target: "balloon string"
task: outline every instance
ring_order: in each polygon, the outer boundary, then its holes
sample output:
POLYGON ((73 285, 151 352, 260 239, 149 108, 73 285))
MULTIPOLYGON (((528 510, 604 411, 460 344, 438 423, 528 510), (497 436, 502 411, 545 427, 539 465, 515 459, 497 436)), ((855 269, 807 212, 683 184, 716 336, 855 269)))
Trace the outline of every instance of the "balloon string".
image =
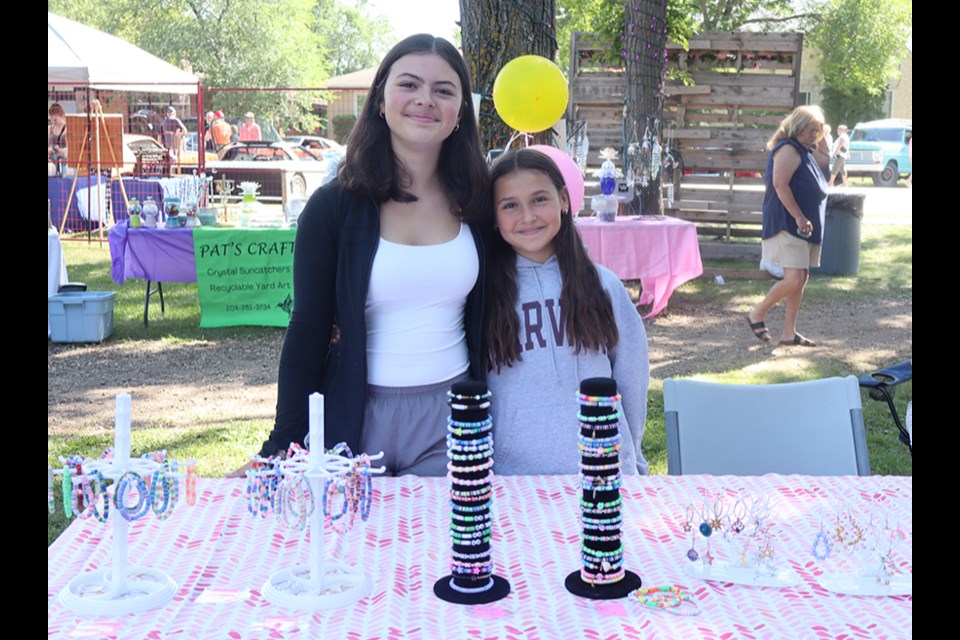
POLYGON ((515 141, 522 138, 523 143, 523 147, 528 147, 533 136, 527 132, 516 131, 511 137, 505 146, 503 150, 504 153, 509 150, 515 141))

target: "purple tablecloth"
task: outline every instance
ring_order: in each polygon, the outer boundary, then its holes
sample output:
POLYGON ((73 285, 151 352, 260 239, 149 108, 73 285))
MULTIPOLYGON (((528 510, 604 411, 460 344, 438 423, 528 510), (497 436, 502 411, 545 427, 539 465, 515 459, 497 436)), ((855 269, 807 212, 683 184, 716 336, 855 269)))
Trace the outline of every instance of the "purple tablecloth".
POLYGON ((112 263, 111 278, 118 284, 123 284, 126 278, 142 278, 155 282, 193 282, 197 280, 192 229, 188 228, 164 229, 128 228, 128 221, 123 221, 110 229, 108 236, 112 263))

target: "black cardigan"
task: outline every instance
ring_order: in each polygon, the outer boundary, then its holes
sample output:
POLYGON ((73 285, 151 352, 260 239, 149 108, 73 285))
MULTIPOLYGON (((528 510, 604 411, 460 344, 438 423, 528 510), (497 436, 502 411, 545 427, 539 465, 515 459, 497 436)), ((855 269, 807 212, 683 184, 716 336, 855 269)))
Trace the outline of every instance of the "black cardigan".
MULTIPOLYGON (((366 401, 367 378, 365 305, 372 266, 380 235, 379 207, 372 199, 343 191, 336 179, 314 192, 300 216, 294 247, 294 305, 280 357, 276 419, 271 434, 260 450, 260 456, 270 456, 286 450, 291 442, 302 443, 309 430, 309 394, 319 391, 324 394, 325 444, 328 448, 345 441, 354 453, 359 453, 366 401), (330 347, 330 336, 334 324, 341 330, 338 342, 330 347)), ((484 256, 482 234, 475 225, 471 225, 479 259, 480 275, 465 304, 465 327, 471 378, 482 381, 486 379, 482 343, 484 256)))

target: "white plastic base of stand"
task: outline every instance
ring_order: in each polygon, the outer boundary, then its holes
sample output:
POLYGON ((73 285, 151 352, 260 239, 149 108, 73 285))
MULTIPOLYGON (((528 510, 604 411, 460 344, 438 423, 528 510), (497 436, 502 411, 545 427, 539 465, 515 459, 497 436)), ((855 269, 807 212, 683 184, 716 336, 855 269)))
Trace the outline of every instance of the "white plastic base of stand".
POLYGON ((59 600, 67 608, 75 612, 94 615, 115 615, 143 611, 162 606, 172 599, 178 589, 177 584, 166 574, 159 570, 142 567, 127 567, 126 572, 125 588, 121 591, 112 584, 112 569, 103 569, 85 573, 73 579, 59 594, 59 600))
POLYGON ((825 573, 817 578, 818 583, 827 590, 842 594, 858 596, 887 596, 912 595, 912 575, 897 574, 889 578, 889 584, 885 581, 879 581, 874 577, 859 576, 848 574, 825 573))
POLYGON ((310 586, 310 568, 302 565, 274 573, 263 586, 262 593, 267 600, 274 604, 295 609, 323 609, 337 607, 355 603, 368 595, 373 589, 373 583, 355 568, 339 563, 322 563, 323 581, 322 588, 310 586))
POLYGON ((687 564, 685 570, 687 574, 703 580, 729 582, 738 584, 765 587, 783 587, 794 586, 799 583, 800 577, 790 567, 780 567, 772 573, 758 573, 754 567, 734 565, 723 561, 716 561, 711 565, 704 565, 700 563, 687 564))

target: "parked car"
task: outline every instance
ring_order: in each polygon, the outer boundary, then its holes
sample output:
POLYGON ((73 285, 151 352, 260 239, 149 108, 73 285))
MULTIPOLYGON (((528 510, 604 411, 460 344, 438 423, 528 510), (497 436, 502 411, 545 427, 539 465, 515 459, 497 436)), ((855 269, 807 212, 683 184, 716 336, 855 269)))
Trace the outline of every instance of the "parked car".
POLYGON ((912 120, 904 119, 885 119, 856 124, 850 137, 850 157, 847 161, 846 168, 849 176, 870 176, 876 186, 895 186, 901 176, 906 177, 913 172, 908 150, 908 143, 912 135, 912 120))
POLYGON ((284 141, 273 142, 259 141, 228 144, 218 152, 220 159, 206 164, 208 171, 214 172, 215 180, 223 178, 234 182, 234 195, 239 194, 239 183, 245 181, 257 182, 261 185, 259 197, 285 203, 288 198, 306 198, 333 175, 327 175, 335 165, 336 161, 316 155, 307 149, 284 141))
MULTIPOLYGON (((148 135, 130 134, 124 134, 122 143, 123 147, 123 164, 120 174, 125 175, 134 175, 138 157, 143 156, 148 163, 154 163, 169 162, 174 168, 179 167, 181 171, 194 169, 198 168, 199 154, 196 150, 181 150, 175 158, 170 156, 170 152, 154 138, 148 135)), ((211 152, 205 152, 205 160, 207 164, 217 160, 217 155, 211 152)))
POLYGON ((301 146, 311 151, 324 157, 331 157, 331 154, 336 154, 341 157, 345 156, 346 151, 346 147, 331 139, 319 136, 299 135, 292 135, 290 136, 285 136, 284 140, 293 144, 301 146))

